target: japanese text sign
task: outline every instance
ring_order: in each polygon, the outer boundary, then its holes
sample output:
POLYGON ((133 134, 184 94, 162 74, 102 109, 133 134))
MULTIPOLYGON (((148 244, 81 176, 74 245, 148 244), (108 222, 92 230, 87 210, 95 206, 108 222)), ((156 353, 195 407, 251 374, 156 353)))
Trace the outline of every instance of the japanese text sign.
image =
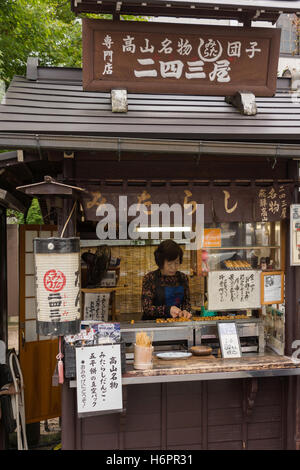
POLYGON ((240 270, 238 271, 211 271, 208 275, 208 310, 222 310, 260 308, 261 307, 260 296, 260 275, 261 271, 255 270, 240 270))
POLYGON ((122 410, 122 392, 120 344, 109 345, 91 346, 80 348, 76 348, 76 366, 77 388, 77 409, 79 417, 83 417, 92 414, 100 414, 103 412, 117 412, 122 410))
POLYGON ((84 320, 107 321, 108 319, 109 302, 110 294, 108 293, 85 293, 84 298, 84 320))
POLYGON ((236 326, 235 322, 218 322, 218 331, 220 344, 223 358, 230 358, 241 357, 241 352, 240 343, 236 326))
POLYGON ((179 33, 177 25, 171 24, 136 22, 120 22, 83 19, 83 89, 94 91, 109 91, 113 88, 125 88, 130 92, 178 93, 204 95, 229 95, 241 90, 251 91, 258 96, 272 96, 276 89, 277 69, 279 54, 280 30, 276 28, 254 28, 181 25, 179 33))

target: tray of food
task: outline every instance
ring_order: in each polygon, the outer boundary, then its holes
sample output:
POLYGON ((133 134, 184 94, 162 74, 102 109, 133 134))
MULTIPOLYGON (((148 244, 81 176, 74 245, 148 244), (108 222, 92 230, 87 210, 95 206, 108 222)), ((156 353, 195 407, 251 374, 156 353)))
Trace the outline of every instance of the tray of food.
POLYGON ((224 263, 226 267, 226 269, 231 270, 238 270, 253 269, 251 265, 246 261, 238 260, 234 261, 230 260, 225 260, 224 263))

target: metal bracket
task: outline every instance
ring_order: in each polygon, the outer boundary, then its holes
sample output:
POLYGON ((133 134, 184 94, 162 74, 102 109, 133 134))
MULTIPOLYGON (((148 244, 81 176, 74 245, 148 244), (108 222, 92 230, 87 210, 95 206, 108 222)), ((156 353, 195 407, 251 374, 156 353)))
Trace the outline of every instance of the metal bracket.
POLYGON ((238 109, 238 110, 241 114, 250 116, 252 115, 256 115, 257 113, 257 107, 255 99, 255 95, 251 92, 245 91, 238 91, 235 95, 231 96, 226 96, 224 101, 233 106, 238 109))
POLYGON ((111 96, 112 112, 123 113, 127 113, 128 109, 127 93, 127 89, 112 89, 111 92, 111 96))

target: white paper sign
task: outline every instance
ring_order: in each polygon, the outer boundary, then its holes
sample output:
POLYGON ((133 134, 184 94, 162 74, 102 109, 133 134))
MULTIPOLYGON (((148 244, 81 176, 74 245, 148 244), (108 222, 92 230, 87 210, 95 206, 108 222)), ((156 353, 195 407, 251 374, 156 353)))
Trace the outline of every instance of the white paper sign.
POLYGON ((211 271, 208 275, 208 310, 221 310, 244 309, 253 309, 261 307, 260 292, 260 277, 261 271, 255 270, 240 270, 236 271, 211 271))
POLYGON ((218 326, 219 339, 223 358, 232 358, 241 357, 241 352, 239 338, 237 333, 236 324, 233 322, 220 323, 219 321, 218 326))
POLYGON ((290 264, 293 266, 300 266, 300 204, 292 204, 290 207, 290 221, 291 225, 290 234, 290 264))
POLYGON ((281 303, 282 293, 282 281, 281 283, 282 278, 281 274, 274 274, 270 273, 270 275, 268 275, 264 276, 264 302, 281 303))
POLYGON ((84 302, 84 320, 101 321, 108 321, 109 302, 110 294, 108 293, 85 293, 84 302))
POLYGON ((114 345, 105 345, 76 348, 76 366, 77 388, 77 409, 79 417, 83 417, 91 414, 111 411, 112 412, 121 411, 123 407, 122 400, 121 358, 120 353, 120 344, 114 345))

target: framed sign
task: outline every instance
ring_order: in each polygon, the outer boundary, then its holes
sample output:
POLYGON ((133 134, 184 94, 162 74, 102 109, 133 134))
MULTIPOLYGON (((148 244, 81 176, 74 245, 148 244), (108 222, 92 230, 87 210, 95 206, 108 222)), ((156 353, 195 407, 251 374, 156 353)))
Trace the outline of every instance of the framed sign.
POLYGON ((76 353, 77 400, 77 409, 79 418, 97 414, 118 412, 122 411, 123 406, 122 399, 121 358, 120 353, 120 344, 89 346, 75 349, 76 353))
POLYGON ((290 264, 293 266, 300 266, 300 204, 290 204, 290 221, 291 225, 290 232, 290 264))
POLYGON ((251 91, 257 96, 273 96, 276 90, 277 70, 280 41, 280 28, 255 28, 191 25, 181 25, 145 22, 96 20, 92 19, 83 19, 83 90, 108 92, 114 88, 125 88, 128 92, 155 93, 174 93, 204 95, 231 95, 241 90, 251 91))
POLYGON ((93 321, 108 321, 109 305, 110 293, 84 293, 84 320, 93 321))
POLYGON ((249 270, 227 271, 210 271, 208 274, 208 310, 221 310, 244 309, 255 309, 261 307, 260 296, 260 275, 261 271, 257 270, 249 270))
POLYGON ((274 304, 279 304, 283 303, 284 299, 284 273, 281 271, 269 271, 261 272, 261 302, 263 305, 274 304))
POLYGON ((225 358, 237 358, 242 356, 239 338, 235 322, 219 322, 217 323, 219 339, 221 349, 222 357, 225 358))

